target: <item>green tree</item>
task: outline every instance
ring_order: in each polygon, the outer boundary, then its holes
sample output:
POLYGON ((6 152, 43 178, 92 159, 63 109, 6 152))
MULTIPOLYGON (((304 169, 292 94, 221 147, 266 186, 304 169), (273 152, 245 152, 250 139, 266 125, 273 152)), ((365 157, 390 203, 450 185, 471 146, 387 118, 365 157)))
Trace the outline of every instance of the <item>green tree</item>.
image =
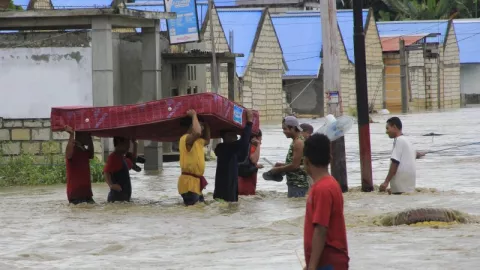
POLYGON ((468 18, 472 16, 469 6, 468 2, 472 2, 472 0, 383 0, 384 3, 393 11, 397 13, 396 17, 391 19, 398 20, 404 20, 408 19, 415 20, 428 20, 456 18, 468 18))
POLYGON ((15 5, 13 1, 14 0, 10 0, 10 2, 8 8, 10 10, 22 10, 24 9, 20 6, 15 5))
MULTIPOLYGON (((388 21, 394 19, 397 15, 397 13, 393 10, 385 3, 381 0, 363 0, 363 8, 371 8, 374 12, 374 16, 377 20, 384 21, 388 21)), ((337 0, 337 9, 352 9, 353 7, 353 0, 337 0)))

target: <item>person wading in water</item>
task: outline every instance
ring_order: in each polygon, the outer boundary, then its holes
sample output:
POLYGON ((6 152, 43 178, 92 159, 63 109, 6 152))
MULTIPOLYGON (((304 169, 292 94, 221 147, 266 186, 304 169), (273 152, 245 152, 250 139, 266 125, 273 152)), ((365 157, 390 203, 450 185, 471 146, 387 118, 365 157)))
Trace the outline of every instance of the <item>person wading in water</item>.
POLYGON ((417 152, 411 142, 403 135, 402 128, 402 121, 397 117, 393 117, 387 120, 386 129, 387 135, 394 140, 393 148, 390 160, 391 162, 388 174, 384 182, 380 186, 380 191, 385 192, 390 183, 391 189, 389 193, 397 195, 404 193, 411 193, 415 191, 416 181, 416 167, 415 160, 424 156, 426 153, 417 152))
POLYGON ((304 245, 305 261, 308 266, 304 269, 313 270, 348 270, 349 266, 349 261, 346 228, 344 216, 344 203, 342 191, 336 179, 329 174, 328 167, 331 159, 330 148, 330 141, 327 136, 320 134, 315 134, 305 141, 305 169, 314 181, 307 198, 304 231, 304 245))
MULTIPOLYGON (((239 177, 238 182, 238 191, 239 195, 256 195, 257 178, 257 174, 256 172, 251 175, 247 177, 239 177)), ((252 135, 250 142, 251 143, 250 150, 249 160, 259 169, 263 168, 263 165, 259 164, 258 162, 260 158, 260 151, 262 139, 262 133, 260 129, 257 135, 252 135)))
POLYGON ((238 202, 238 166, 239 160, 245 159, 248 154, 249 141, 251 136, 252 128, 253 114, 251 110, 246 110, 246 116, 247 122, 243 130, 243 133, 240 140, 238 140, 236 133, 232 131, 222 131, 222 138, 223 142, 218 145, 215 149, 215 154, 217 157, 217 165, 215 179, 215 189, 213 195, 214 199, 220 199, 229 202, 238 202))
POLYGON ((69 126, 65 126, 65 131, 69 133, 69 139, 65 153, 66 162, 67 194, 68 201, 73 204, 86 203, 94 203, 91 182, 90 164, 89 161, 94 158, 94 148, 92 138, 90 134, 83 132, 76 132, 69 126))
POLYGON ((134 146, 133 147, 132 159, 128 158, 125 156, 130 147, 130 139, 119 137, 114 137, 113 141, 115 149, 113 153, 110 154, 104 168, 104 177, 106 182, 110 188, 110 191, 107 198, 108 202, 125 201, 130 201, 132 193, 131 181, 129 172, 132 168, 137 155, 137 141, 132 140, 134 146))
POLYGON ((271 171, 271 174, 277 174, 286 173, 288 192, 288 197, 304 197, 309 189, 309 185, 306 172, 301 167, 303 164, 303 157, 304 139, 302 135, 301 136, 302 129, 297 118, 293 116, 288 116, 283 119, 282 126, 283 132, 287 138, 291 138, 292 142, 288 151, 285 163, 277 163, 271 171))
POLYGON ((206 124, 202 125, 199 121, 196 113, 194 110, 190 110, 186 113, 191 119, 191 124, 187 133, 180 138, 179 143, 180 160, 181 174, 178 181, 178 193, 182 196, 185 206, 193 205, 199 202, 204 202, 202 191, 206 186, 208 184, 204 177, 205 165, 205 152, 204 147, 210 143, 210 127, 206 124))

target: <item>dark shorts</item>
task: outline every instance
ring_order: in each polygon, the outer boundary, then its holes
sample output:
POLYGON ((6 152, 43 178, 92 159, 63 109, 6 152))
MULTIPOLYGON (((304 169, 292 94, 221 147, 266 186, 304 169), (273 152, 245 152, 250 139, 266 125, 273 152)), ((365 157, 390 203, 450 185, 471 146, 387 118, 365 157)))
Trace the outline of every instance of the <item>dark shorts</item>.
POLYGON ((296 198, 305 197, 309 189, 310 188, 296 187, 298 186, 288 185, 288 198, 296 198))
POLYGON ((185 205, 188 206, 196 204, 198 202, 204 202, 204 196, 193 192, 189 192, 181 194, 182 197, 185 205))
POLYGON ((130 195, 126 192, 122 191, 120 192, 112 190, 111 189, 106 200, 109 202, 117 202, 115 201, 122 202, 129 202, 130 200, 130 195))
POLYGON ((83 203, 93 204, 96 202, 92 199, 94 198, 86 198, 84 199, 73 199, 69 200, 69 204, 70 203, 75 205, 83 203))

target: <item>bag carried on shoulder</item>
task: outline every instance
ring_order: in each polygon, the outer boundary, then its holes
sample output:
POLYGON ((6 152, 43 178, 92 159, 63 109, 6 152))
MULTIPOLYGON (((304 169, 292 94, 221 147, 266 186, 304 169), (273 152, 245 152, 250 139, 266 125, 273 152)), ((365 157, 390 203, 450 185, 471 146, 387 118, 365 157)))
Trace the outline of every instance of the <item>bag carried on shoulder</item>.
POLYGON ((255 164, 252 163, 250 159, 250 155, 251 145, 249 145, 249 149, 246 157, 244 161, 238 164, 238 176, 245 178, 257 173, 258 171, 258 169, 255 164))

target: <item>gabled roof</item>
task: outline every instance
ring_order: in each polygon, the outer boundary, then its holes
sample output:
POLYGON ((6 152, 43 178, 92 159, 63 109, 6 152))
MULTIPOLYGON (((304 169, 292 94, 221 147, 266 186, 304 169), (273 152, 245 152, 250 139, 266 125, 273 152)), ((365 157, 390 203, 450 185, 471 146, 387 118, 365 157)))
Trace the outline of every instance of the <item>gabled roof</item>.
POLYGON ((379 33, 380 37, 387 36, 402 36, 423 35, 427 35, 433 33, 439 33, 440 35, 436 37, 431 37, 427 38, 426 43, 437 43, 442 44, 445 42, 448 29, 448 20, 427 20, 425 21, 406 21, 384 22, 377 22, 377 26, 379 33))
MULTIPOLYGON (((320 69, 321 61, 320 54, 322 47, 321 14, 317 11, 290 11, 281 15, 272 15, 272 19, 280 41, 286 62, 288 63, 289 69, 284 77, 317 77, 320 69)), ((337 21, 339 29, 345 48, 349 60, 354 64, 353 35, 353 10, 339 10, 337 13, 337 21)), ((366 8, 363 12, 363 23, 365 29, 369 12, 366 8)))
POLYGON ((320 54, 322 43, 321 26, 319 13, 313 14, 298 15, 294 14, 286 15, 272 15, 272 21, 279 39, 283 54, 289 68, 283 77, 296 77, 309 76, 316 78, 320 69, 321 61, 320 54))
POLYGON ((466 19, 464 20, 454 20, 453 23, 457 41, 459 49, 460 59, 460 63, 463 64, 480 63, 480 54, 478 48, 480 44, 480 19, 466 19))
MULTIPOLYGON (((339 10, 337 13, 337 18, 338 26, 340 30, 348 59, 353 63, 355 63, 354 50, 354 21, 353 10, 339 10)), ((364 32, 366 29, 366 25, 369 14, 369 9, 364 9, 362 15, 364 32)), ((366 42, 367 44, 367 39, 366 42)))
POLYGON ((415 35, 417 36, 385 36, 381 37, 381 41, 382 47, 383 52, 395 52, 400 50, 400 37, 405 41, 405 46, 407 47, 411 45, 416 43, 422 39, 427 35, 415 35))
POLYGON ((243 77, 249 62, 250 55, 253 50, 254 42, 258 32, 261 30, 262 15, 266 12, 264 8, 246 9, 231 8, 226 9, 220 7, 217 11, 227 42, 230 42, 228 37, 230 30, 233 30, 234 40, 233 53, 240 53, 244 54, 244 57, 236 57, 236 72, 239 77, 243 77))

